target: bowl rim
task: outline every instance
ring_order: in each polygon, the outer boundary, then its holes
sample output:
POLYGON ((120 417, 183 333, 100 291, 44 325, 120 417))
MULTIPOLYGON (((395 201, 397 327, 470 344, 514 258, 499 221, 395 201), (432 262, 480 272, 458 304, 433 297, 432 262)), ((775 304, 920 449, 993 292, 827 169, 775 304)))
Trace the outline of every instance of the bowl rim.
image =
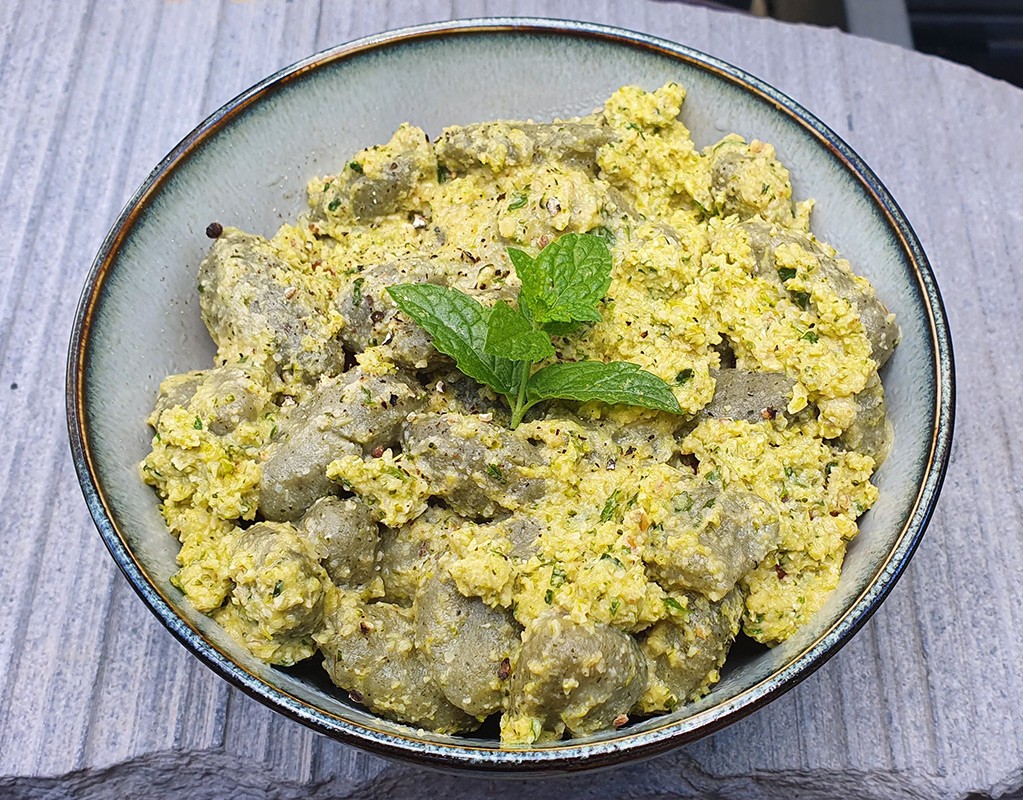
POLYGON ((320 733, 383 756, 448 769, 466 768, 490 773, 569 772, 649 757, 695 740, 752 713, 801 682, 834 655, 869 618, 896 584, 920 541, 933 512, 949 461, 954 424, 955 388, 953 350, 945 309, 931 267, 918 239, 894 198, 864 161, 828 126, 785 94, 739 68, 693 48, 647 34, 596 23, 541 18, 505 16, 454 20, 402 28, 357 39, 322 51, 283 68, 230 100, 196 127, 165 156, 127 202, 105 238, 90 269, 76 312, 68 352, 66 379, 66 412, 72 458, 89 512, 107 548, 137 594, 169 631, 210 669, 261 702, 320 733), (657 53, 714 74, 754 94, 808 132, 837 159, 858 184, 897 236, 921 296, 935 359, 932 364, 935 389, 934 420, 925 475, 897 539, 870 582, 841 617, 781 669, 720 705, 650 729, 582 744, 568 741, 530 749, 475 746, 472 738, 449 744, 419 739, 411 725, 404 737, 337 716, 267 683, 237 663, 176 612, 161 589, 152 583, 115 524, 94 463, 85 399, 94 316, 111 269, 131 228, 172 174, 200 145, 245 111, 308 72, 363 53, 413 41, 473 35, 510 33, 586 38, 657 53))

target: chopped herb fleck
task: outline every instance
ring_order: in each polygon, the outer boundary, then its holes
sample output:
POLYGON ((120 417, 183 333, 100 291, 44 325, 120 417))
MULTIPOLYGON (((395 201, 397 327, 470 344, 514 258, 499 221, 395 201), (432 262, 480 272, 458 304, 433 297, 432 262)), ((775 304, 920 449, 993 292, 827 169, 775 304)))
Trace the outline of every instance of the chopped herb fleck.
POLYGON ((810 296, 808 292, 797 291, 792 293, 793 299, 798 306, 804 310, 808 309, 810 301, 810 296))
POLYGON ((684 385, 692 379, 694 375, 694 370, 690 368, 685 368, 678 373, 675 380, 676 385, 684 385))
POLYGON ((512 202, 507 206, 509 211, 521 209, 526 205, 528 197, 522 193, 517 193, 512 200, 512 202))
POLYGON ((616 514, 620 504, 621 494, 619 489, 615 489, 607 499, 600 515, 600 522, 609 522, 616 514))
POLYGON ((283 591, 284 585, 282 580, 278 580, 275 584, 272 593, 272 597, 278 597, 281 593, 283 591))
POLYGON ((620 598, 615 597, 611 600, 610 607, 610 615, 613 619, 616 616, 620 608, 621 603, 620 598))
POLYGON ((337 211, 341 204, 341 200, 339 198, 335 198, 329 202, 327 207, 329 212, 333 212, 337 211))
POLYGON ((203 424, 201 418, 197 416, 194 420, 193 425, 194 430, 203 430, 203 424))
POLYGON ((353 280, 353 294, 352 299, 354 307, 358 307, 361 305, 363 297, 362 292, 362 287, 366 279, 360 277, 353 280))
POLYGON ((450 170, 446 166, 442 164, 438 164, 437 171, 437 180, 438 184, 445 184, 449 180, 450 176, 450 170))
POLYGON ((608 560, 614 563, 618 567, 624 569, 624 565, 618 558, 614 556, 609 553, 604 553, 600 556, 600 560, 608 560))
POLYGON ((354 161, 349 162, 348 167, 353 171, 359 174, 363 174, 364 172, 362 165, 358 162, 353 160, 354 161))
POLYGON ((783 267, 778 269, 779 276, 783 282, 794 279, 797 275, 797 271, 795 268, 787 267, 783 267))
POLYGON ((507 480, 503 475, 502 471, 498 465, 494 464, 487 464, 485 469, 487 474, 502 485, 507 485, 507 480))
POLYGON ((811 343, 818 343, 819 339, 818 335, 812 330, 807 330, 800 338, 803 340, 805 340, 811 343))
POLYGON ((688 609, 680 603, 674 598, 665 596, 664 601, 665 606, 672 611, 682 614, 688 618, 688 609))

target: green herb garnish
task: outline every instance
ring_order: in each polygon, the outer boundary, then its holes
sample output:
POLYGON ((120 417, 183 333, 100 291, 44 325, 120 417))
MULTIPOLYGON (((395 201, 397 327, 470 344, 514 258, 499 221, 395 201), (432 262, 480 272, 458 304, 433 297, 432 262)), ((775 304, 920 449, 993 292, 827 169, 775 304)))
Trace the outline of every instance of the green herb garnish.
POLYGON ((527 195, 523 193, 518 193, 513 198, 511 202, 508 206, 508 211, 522 209, 527 204, 527 195))
POLYGON ((607 499, 600 515, 600 522, 606 522, 611 520, 616 514, 620 504, 621 494, 619 489, 615 489, 607 499))
POLYGON ((809 293, 800 291, 792 292, 793 299, 800 308, 804 310, 808 310, 810 299, 811 299, 809 293))
POLYGON ((545 603, 549 605, 552 603, 555 590, 565 584, 567 580, 567 575, 560 566, 556 565, 552 568, 550 582, 550 586, 545 593, 545 603))
POLYGON ((807 330, 800 338, 809 342, 815 344, 819 341, 819 337, 815 332, 811 330, 807 330))
POLYGON ((200 417, 196 416, 194 420, 193 425, 193 429, 198 430, 203 430, 203 423, 200 417))
POLYGON ((362 293, 362 287, 365 281, 365 279, 361 277, 354 279, 353 283, 352 302, 354 307, 360 307, 363 298, 362 293))
POLYGON ((566 234, 543 249, 535 258, 510 247, 508 252, 521 283, 516 309, 501 301, 490 310, 462 291, 432 284, 399 284, 386 290, 400 309, 431 334, 436 349, 452 358, 463 373, 495 390, 509 401, 512 428, 517 427, 528 410, 541 401, 555 399, 625 404, 678 414, 682 412, 667 382, 629 362, 554 362, 533 371, 534 365, 556 356, 550 337, 566 335, 585 323, 600 321, 599 304, 610 285, 611 255, 605 240, 591 234, 566 234))
POLYGON ((675 599, 671 597, 664 597, 664 605, 671 610, 682 614, 688 616, 688 609, 685 607, 675 599))
POLYGON ((327 207, 328 211, 333 212, 337 211, 341 204, 341 200, 339 198, 335 198, 329 202, 327 207))
POLYGON ((450 170, 446 166, 442 164, 438 164, 437 171, 437 180, 438 184, 445 184, 448 180, 450 176, 450 170))
POLYGON ((507 484, 507 479, 504 477, 500 467, 495 464, 486 464, 485 470, 488 475, 499 483, 503 485, 507 484))
POLYGON ((796 277, 797 272, 795 268, 787 267, 783 267, 778 269, 779 276, 783 282, 793 279, 796 277))
POLYGON ((694 370, 690 368, 685 368, 678 373, 675 380, 676 385, 684 385, 690 381, 694 375, 694 370))
POLYGON ((347 165, 351 170, 359 174, 363 174, 364 172, 362 165, 356 161, 352 161, 347 165))

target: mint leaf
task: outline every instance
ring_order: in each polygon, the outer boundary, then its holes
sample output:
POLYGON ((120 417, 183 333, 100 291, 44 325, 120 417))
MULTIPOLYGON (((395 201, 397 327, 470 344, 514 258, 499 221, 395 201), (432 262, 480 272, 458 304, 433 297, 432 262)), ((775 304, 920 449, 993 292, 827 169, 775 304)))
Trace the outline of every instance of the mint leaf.
POLYGON ((537 267, 535 260, 525 252, 508 246, 507 251, 521 285, 518 297, 518 301, 520 312, 527 320, 533 321, 535 317, 536 306, 531 299, 543 293, 544 275, 537 267))
MULTIPOLYGON (((523 251, 509 246, 507 250, 509 257, 513 264, 517 273, 523 269, 528 269, 532 266, 534 259, 523 251)), ((520 279, 523 277, 520 275, 520 279)))
POLYGON ((487 337, 484 348, 487 353, 502 356, 516 361, 533 362, 542 361, 553 356, 555 352, 548 335, 541 331, 534 330, 530 322, 521 314, 500 300, 491 310, 488 321, 487 337))
POLYGON ((680 414, 681 410, 668 384, 658 377, 629 362, 612 362, 582 361, 573 363, 555 363, 540 369, 529 378, 526 389, 527 398, 531 404, 545 399, 568 399, 582 402, 597 400, 611 404, 625 404, 680 414))
POLYGON ((520 251, 508 250, 522 285, 519 297, 520 306, 533 321, 542 326, 548 323, 570 323, 601 320, 597 306, 609 288, 612 263, 610 251, 605 241, 595 236, 580 234, 566 234, 545 247, 534 260, 520 251))
POLYGON ((432 336, 435 349, 454 358, 458 368, 465 374, 505 395, 512 395, 518 391, 523 364, 485 351, 489 311, 473 298, 455 289, 425 283, 421 284, 402 284, 388 287, 387 291, 398 307, 432 336))
POLYGON ((543 329, 552 336, 565 336, 575 331, 583 323, 579 322, 548 322, 543 325, 543 329))

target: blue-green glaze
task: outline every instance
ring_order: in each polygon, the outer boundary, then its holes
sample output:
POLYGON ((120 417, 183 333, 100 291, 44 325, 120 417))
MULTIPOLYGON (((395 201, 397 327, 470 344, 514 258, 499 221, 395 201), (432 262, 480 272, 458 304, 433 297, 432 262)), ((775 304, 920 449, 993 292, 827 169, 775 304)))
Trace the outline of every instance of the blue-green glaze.
POLYGON ((675 43, 600 25, 532 19, 485 19, 428 25, 374 36, 326 51, 283 70, 234 99, 187 136, 157 167, 124 209, 96 257, 78 309, 68 360, 67 411, 73 457, 88 507, 111 554, 141 598, 178 639, 212 669, 259 700, 318 731, 377 753, 446 768, 496 772, 563 772, 635 760, 689 742, 746 715, 798 683, 838 650, 870 616, 894 585, 920 540, 935 503, 948 459, 953 426, 954 384, 951 341, 938 289, 918 240, 892 197, 874 174, 835 133, 788 97, 731 65, 675 43), (177 546, 158 513, 155 495, 138 477, 136 466, 149 449, 145 422, 162 376, 208 365, 214 351, 199 318, 194 272, 208 244, 202 232, 213 219, 268 235, 303 208, 306 179, 333 172, 350 152, 385 139, 406 119, 435 134, 445 125, 500 118, 547 118, 588 113, 621 84, 635 83, 651 89, 671 79, 690 90, 682 117, 700 147, 731 131, 772 142, 792 174, 797 197, 815 196, 814 231, 833 244, 870 280, 899 319, 904 338, 886 370, 885 385, 896 442, 876 480, 882 493, 851 546, 839 588, 810 624, 782 646, 731 667, 710 696, 675 713, 595 736, 527 749, 501 748, 497 742, 432 734, 380 719, 298 678, 258 662, 188 604, 170 583, 177 546))

